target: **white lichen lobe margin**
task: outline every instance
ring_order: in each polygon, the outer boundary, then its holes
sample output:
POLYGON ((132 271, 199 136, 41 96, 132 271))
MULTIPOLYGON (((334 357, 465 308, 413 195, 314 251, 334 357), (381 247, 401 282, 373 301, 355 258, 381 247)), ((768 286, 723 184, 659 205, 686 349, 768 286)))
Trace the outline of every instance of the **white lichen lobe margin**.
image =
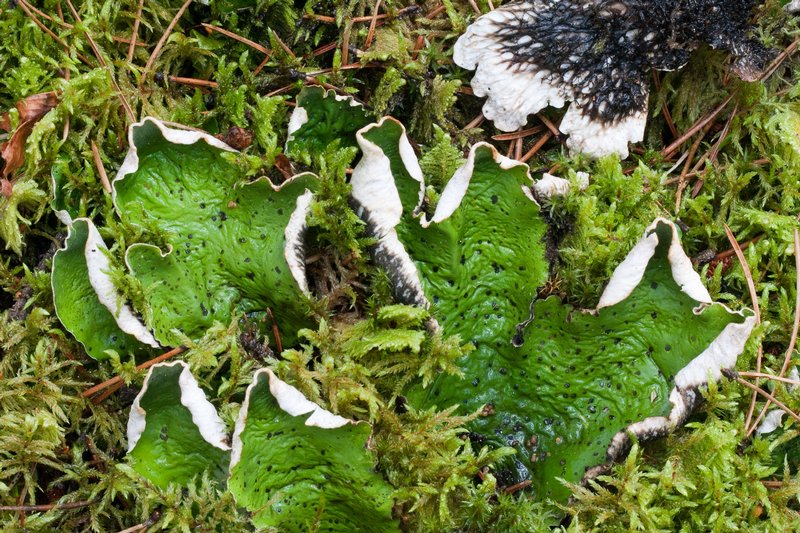
POLYGON ((226 451, 230 449, 225 425, 214 407, 208 400, 185 362, 180 361, 169 363, 160 363, 153 366, 149 369, 142 388, 132 404, 127 427, 128 454, 134 449, 145 429, 147 413, 141 406, 140 402, 147 392, 150 381, 155 372, 162 368, 181 366, 181 371, 178 381, 180 392, 181 404, 189 410, 193 422, 198 429, 204 440, 213 446, 226 451))
POLYGON ((345 425, 359 423, 334 414, 307 399, 299 390, 281 380, 269 369, 260 369, 254 374, 252 382, 247 388, 245 398, 236 421, 232 440, 230 469, 232 470, 241 458, 242 448, 242 434, 246 427, 251 396, 258 383, 260 376, 266 375, 269 381, 269 390, 281 409, 293 417, 310 414, 303 425, 329 429, 335 429, 345 425))
MULTIPOLYGON (((612 462, 623 457, 630 445, 630 434, 642 442, 667 435, 685 422, 701 398, 699 388, 708 384, 709 380, 720 380, 723 371, 734 367, 756 323, 755 316, 744 311, 736 313, 725 307, 729 313, 744 316, 742 323, 729 323, 707 348, 676 374, 669 398, 672 408, 667 416, 650 417, 630 425, 616 434, 607 450, 607 461, 612 462)), ((699 303, 693 313, 698 314, 712 304, 712 300, 699 275, 693 268, 690 260, 681 247, 678 231, 674 223, 665 219, 658 219, 646 229, 642 238, 615 271, 602 296, 598 309, 616 304, 627 298, 641 281, 659 243, 656 227, 660 224, 667 224, 671 229, 668 257, 673 278, 683 292, 699 303)), ((605 471, 609 465, 601 465, 588 471, 584 479, 591 478, 605 471)))
POLYGON ((236 150, 209 134, 201 131, 171 128, 159 119, 152 117, 146 117, 139 122, 132 124, 128 130, 128 138, 129 150, 115 177, 111 182, 112 190, 112 199, 116 208, 116 183, 122 180, 128 175, 137 171, 139 166, 138 150, 134 138, 136 131, 149 123, 158 128, 167 142, 180 145, 191 145, 201 140, 213 147, 230 152, 238 152, 236 150))

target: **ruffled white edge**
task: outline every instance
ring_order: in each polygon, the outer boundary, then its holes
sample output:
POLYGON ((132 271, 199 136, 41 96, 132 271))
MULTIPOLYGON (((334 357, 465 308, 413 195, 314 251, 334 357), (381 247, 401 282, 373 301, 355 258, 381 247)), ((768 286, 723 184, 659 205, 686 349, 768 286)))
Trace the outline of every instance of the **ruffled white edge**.
POLYGON ((526 124, 529 116, 548 106, 560 108, 570 96, 563 88, 553 84, 546 79, 548 72, 544 71, 528 72, 516 71, 508 66, 500 43, 497 38, 497 28, 515 17, 508 8, 499 8, 478 18, 455 43, 453 59, 456 64, 469 70, 477 70, 470 83, 476 96, 488 98, 483 107, 483 115, 493 122, 500 131, 515 131, 526 124))
MULTIPOLYGON (((149 122, 158 127, 167 142, 182 145, 189 145, 203 140, 211 146, 230 152, 236 153, 237 151, 209 134, 193 130, 184 130, 169 127, 155 117, 146 117, 141 121, 130 126, 128 135, 129 151, 112 183, 112 198, 115 208, 119 212, 116 201, 116 183, 138 170, 138 150, 134 142, 134 130, 149 122)), ((295 209, 291 216, 284 233, 285 238, 284 253, 290 272, 303 293, 310 294, 306 278, 303 238, 307 226, 306 221, 313 195, 312 191, 306 190, 304 194, 298 197, 295 209)), ((265 176, 256 181, 264 180, 277 192, 296 179, 313 174, 309 173, 300 173, 277 186, 265 176)), ((126 266, 132 271, 128 258, 131 249, 138 246, 150 246, 159 250, 160 256, 165 257, 173 251, 170 247, 166 252, 155 246, 139 242, 129 247, 125 254, 126 266)), ((346 99, 350 97, 337 97, 337 99, 346 99)), ((68 214, 61 215, 68 217, 68 214)))
POLYGON ((241 436, 246 426, 251 395, 258 383, 259 377, 264 374, 268 375, 270 392, 277 401, 281 409, 291 416, 299 416, 312 413, 305 421, 304 425, 328 429, 334 429, 349 424, 359 423, 334 414, 326 410, 309 400, 297 389, 281 380, 270 369, 264 368, 255 372, 252 382, 247 388, 244 401, 240 409, 232 439, 230 469, 232 470, 241 458, 242 444, 241 436))
POLYGON ((712 300, 699 275, 695 272, 690 259, 682 248, 677 227, 672 221, 662 218, 658 218, 645 230, 643 236, 626 257, 617 267, 600 298, 598 309, 614 305, 626 299, 639 284, 643 277, 647 267, 659 243, 656 228, 659 224, 667 224, 671 229, 672 235, 668 255, 668 259, 671 265, 673 278, 684 293, 700 303, 711 304, 712 300))
POLYGON ((134 141, 135 130, 142 127, 148 122, 156 126, 168 142, 181 145, 190 145, 202 140, 211 146, 230 152, 238 152, 218 139, 207 133, 194 130, 188 130, 172 128, 166 125, 160 120, 154 117, 145 117, 140 121, 131 125, 128 131, 128 140, 129 150, 115 177, 111 182, 112 192, 112 198, 116 208, 116 183, 137 170, 139 162, 138 151, 134 141))
MULTIPOLYGON (((729 323, 707 348, 676 374, 669 399, 673 407, 667 416, 650 417, 626 427, 614 436, 607 450, 607 461, 614 462, 624 456, 630 445, 630 433, 640 441, 651 440, 668 434, 684 423, 702 397, 697 389, 707 384, 709 380, 720 380, 723 370, 729 370, 734 367, 756 323, 755 316, 745 311, 735 312, 723 306, 730 313, 745 317, 743 323, 729 323)), ((598 309, 615 304, 625 299, 641 281, 648 263, 653 256, 659 240, 655 228, 660 222, 669 225, 672 231, 668 259, 672 267, 673 277, 684 293, 699 302, 693 313, 698 314, 713 303, 700 277, 693 269, 690 260, 681 247, 678 231, 674 223, 659 217, 645 231, 644 236, 615 271, 602 297, 598 309)), ((606 464, 588 470, 583 480, 592 478, 608 469, 606 464)))
POLYGON ((285 242, 284 249, 284 256, 291 274, 303 293, 310 295, 306 276, 305 251, 304 237, 307 227, 307 217, 310 212, 313 195, 312 191, 306 190, 302 195, 298 196, 295 209, 292 213, 284 231, 285 242))
POLYGON ((784 8, 787 12, 794 13, 798 11, 800 11, 800 0, 791 0, 793 1, 786 5, 785 4, 784 8))
POLYGON ((579 152, 593 158, 598 158, 617 153, 622 160, 629 156, 628 143, 637 143, 643 140, 647 117, 647 110, 641 111, 620 120, 613 124, 595 120, 584 114, 584 110, 574 102, 569 107, 559 126, 560 131, 569 136, 566 142, 568 148, 574 153, 579 152))
POLYGON ((368 125, 355 134, 363 155, 353 171, 351 178, 351 197, 357 205, 357 214, 368 223, 370 230, 378 240, 374 253, 375 259, 382 260, 389 273, 394 279, 399 298, 405 302, 428 307, 429 303, 424 293, 416 266, 398 238, 395 227, 401 220, 403 208, 391 169, 391 162, 380 146, 363 137, 369 130, 380 127, 387 121, 395 122, 403 129, 399 142, 399 150, 401 158, 410 176, 420 184, 418 206, 424 197, 425 188, 423 175, 415 154, 406 136, 404 126, 393 117, 384 117, 379 122, 368 125))
MULTIPOLYGON (((482 148, 487 148, 491 150, 493 159, 503 170, 511 169, 517 167, 524 167, 529 181, 533 184, 526 164, 504 156, 498 152, 496 148, 487 142, 480 142, 472 146, 464 164, 458 168, 445 186, 433 215, 429 221, 426 216, 422 218, 421 223, 423 227, 427 227, 432 223, 439 223, 451 217, 460 205, 468 189, 473 175, 475 158, 478 150, 482 148)), ((522 191, 527 194, 527 189, 523 186, 522 191)))
MULTIPOLYGON (((88 218, 73 219, 69 218, 68 235, 63 248, 59 249, 64 252, 67 248, 67 242, 71 236, 76 222, 84 222, 88 225, 87 238, 84 248, 84 252, 90 284, 94 290, 99 301, 111 314, 121 331, 130 335, 145 344, 155 348, 161 347, 147 327, 137 317, 116 288, 109 274, 111 267, 107 254, 108 250, 104 242, 92 220, 88 218)), ((56 313, 59 313, 56 304, 56 313)), ((51 288, 55 293, 55 287, 51 288)))
MULTIPOLYGON (((309 119, 307 110, 303 106, 296 105, 291 114, 287 128, 287 138, 286 145, 295 139, 294 135, 303 125, 307 123, 309 119)), ((322 86, 309 86, 323 89, 323 98, 327 98, 330 94, 338 101, 347 101, 350 107, 363 107, 363 104, 357 101, 350 95, 339 95, 333 89, 325 90, 322 86)))
MULTIPOLYGON (((501 131, 515 131, 527 124, 529 115, 534 114, 548 106, 562 108, 568 100, 576 100, 572 88, 555 84, 547 78, 552 74, 548 70, 527 71, 508 64, 508 60, 513 59, 513 53, 502 51, 502 44, 497 36, 497 29, 519 16, 520 4, 511 4, 492 11, 478 18, 455 43, 453 59, 455 63, 468 70, 476 70, 471 82, 473 93, 479 97, 488 97, 483 107, 483 114, 501 131)), ((646 109, 611 124, 591 119, 577 103, 573 101, 563 118, 559 130, 569 136, 566 143, 571 152, 581 152, 590 157, 597 158, 617 153, 623 159, 628 156, 628 142, 636 143, 643 139, 647 116, 646 109)), ((536 16, 524 12, 523 16, 536 16)))
POLYGON ((131 409, 127 427, 128 454, 134 449, 146 427, 146 412, 140 405, 141 400, 147 392, 151 376, 160 368, 165 367, 181 366, 182 370, 178 382, 181 393, 181 404, 190 411, 193 423, 196 425, 204 440, 213 446, 222 450, 230 450, 225 424, 219 416, 215 408, 207 399, 205 394, 192 374, 187 364, 181 360, 169 363, 160 363, 152 366, 149 370, 141 390, 134 400, 131 409))

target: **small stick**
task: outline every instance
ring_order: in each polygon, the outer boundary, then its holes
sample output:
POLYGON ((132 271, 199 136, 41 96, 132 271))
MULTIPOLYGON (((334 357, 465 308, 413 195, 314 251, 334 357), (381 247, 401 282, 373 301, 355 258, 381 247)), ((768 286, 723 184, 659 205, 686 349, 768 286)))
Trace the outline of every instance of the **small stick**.
POLYGON ((492 136, 492 140, 499 141, 509 141, 527 137, 534 134, 538 133, 547 128, 543 125, 538 125, 531 128, 510 133, 500 134, 492 136))
POLYGON ((338 43, 334 41, 325 45, 321 46, 310 53, 313 56, 318 56, 324 54, 333 50, 338 46, 338 43))
POLYGON ((715 109, 708 115, 696 123, 685 133, 664 149, 660 154, 664 157, 668 157, 690 138, 703 128, 714 120, 725 108, 732 100, 734 95, 731 94, 715 109))
MULTIPOLYGON (((29 5, 25 0, 19 0, 18 4, 33 22, 41 29, 55 40, 59 44, 67 50, 69 50, 69 46, 59 37, 41 22, 32 11, 33 6, 29 5)), ((77 57, 84 63, 89 66, 92 66, 91 62, 86 57, 81 54, 77 54, 77 57)))
POLYGON ((555 126, 552 121, 551 121, 545 116, 540 114, 536 114, 537 118, 547 127, 553 135, 558 138, 560 133, 559 132, 558 127, 555 126))
POLYGON ((552 133, 548 131, 539 139, 536 143, 520 160, 522 163, 526 162, 536 154, 542 147, 547 142, 553 137, 552 133))
MULTIPOLYGON (((784 361, 778 377, 772 378, 781 381, 785 381, 783 377, 788 369, 791 361, 791 356, 794 351, 800 328, 800 235, 795 227, 794 234, 794 248, 796 272, 796 300, 793 327, 789 345, 785 354, 784 361)), ((765 415, 770 404, 768 400, 748 432, 748 436, 754 431, 760 421, 765 415)))
MULTIPOLYGON (((136 370, 144 370, 154 365, 186 351, 186 347, 181 346, 173 349, 136 367, 136 370)), ((104 389, 124 382, 120 376, 116 376, 104 382, 94 386, 84 391, 82 395, 85 399, 104 389)))
POLYGON ((270 30, 275 39, 281 47, 292 59, 296 59, 296 56, 292 50, 283 42, 279 36, 274 30, 270 30))
POLYGON ((205 23, 200 23, 208 32, 214 31, 238 41, 264 54, 269 55, 271 54, 271 50, 251 40, 241 36, 223 28, 205 23))
POLYGON ((281 335, 276 321, 271 309, 267 306, 266 311, 270 318, 272 322, 272 329, 274 337, 275 337, 277 352, 279 355, 283 351, 281 335))
MULTIPOLYGON (((753 303, 756 325, 761 323, 760 311, 755 287, 753 277, 740 246, 728 225, 726 223, 724 227, 729 240, 743 269, 746 278, 751 299, 753 303)), ((757 391, 754 391, 745 421, 745 429, 750 427, 757 397, 757 391)), ((761 372, 763 353, 763 347, 759 346, 758 350, 756 371, 761 372)), ((759 380, 756 379, 756 386, 759 380)))
POLYGON ((511 142, 515 147, 515 153, 514 151, 515 156, 514 159, 519 160, 520 160, 522 156, 523 138, 519 138, 511 142))
POLYGON ((532 485, 532 480, 528 479, 519 483, 503 488, 503 493, 508 494, 512 494, 528 487, 532 485))
POLYGON ((160 53, 163 46, 177 23, 193 0, 186 0, 173 18, 157 43, 146 64, 141 78, 140 87, 142 87, 155 61, 160 53))
POLYGON ((477 127, 484 122, 485 118, 483 114, 481 113, 477 116, 465 126, 464 127, 465 130, 475 128, 477 127))
POLYGON ((773 396, 756 385, 752 384, 745 380, 739 377, 733 377, 737 382, 753 390, 755 394, 760 394, 780 408, 798 422, 800 422, 800 417, 785 405, 773 396))
POLYGON ((442 5, 433 10, 425 16, 425 18, 430 19, 432 19, 445 12, 446 10, 446 6, 442 5))
MULTIPOLYGON (((135 122, 136 118, 132 109, 123 92, 117 82, 113 71, 108 66, 90 32, 86 28, 84 32, 95 55, 102 66, 108 70, 112 84, 116 90, 122 105, 130 121, 135 122)), ((78 23, 82 25, 82 20, 79 14, 75 8, 71 0, 66 0, 69 8, 73 16, 78 23)))
MULTIPOLYGON (((381 0, 377 0, 377 1, 373 10, 373 13, 365 40, 364 48, 367 49, 369 48, 371 44, 373 39, 378 18, 379 11, 381 4, 381 0)), ((346 64, 345 60, 342 62, 346 64)))
POLYGON ((756 372, 741 371, 736 374, 745 377, 760 378, 764 378, 789 384, 797 386, 800 385, 800 380, 796 380, 779 376, 764 373, 756 372))
POLYGON ((98 172, 102 186, 106 193, 111 194, 112 190, 106 171, 102 162, 100 153, 98 148, 93 139, 90 142, 91 149, 93 156, 94 162, 98 172))
POLYGON ((216 89, 220 86, 217 82, 206 80, 191 78, 174 76, 170 75, 167 78, 170 82, 192 86, 201 87, 212 89, 216 89))
POLYGON ((44 512, 52 510, 65 510, 83 508, 95 504, 97 500, 88 500, 86 501, 82 501, 59 504, 24 505, 6 506, 0 506, 0 511, 10 511, 33 512, 44 512))
POLYGON ((135 48, 137 39, 139 26, 142 13, 144 0, 139 0, 138 5, 131 36, 129 50, 128 48, 127 59, 128 63, 132 63, 135 48))

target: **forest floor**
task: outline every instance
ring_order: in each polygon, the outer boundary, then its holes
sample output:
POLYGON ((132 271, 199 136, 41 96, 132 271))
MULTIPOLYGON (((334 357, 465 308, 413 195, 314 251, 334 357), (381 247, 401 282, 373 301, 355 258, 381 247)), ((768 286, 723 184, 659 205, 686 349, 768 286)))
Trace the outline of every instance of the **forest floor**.
MULTIPOLYGON (((155 357, 186 360, 231 431, 253 371, 268 366, 316 402, 342 416, 372 422, 376 470, 392 488, 392 516, 406 531, 530 531, 709 530, 800 531, 800 389, 794 373, 799 299, 797 227, 800 216, 800 26, 776 0, 768 0, 755 11, 756 37, 778 54, 768 77, 747 84, 730 73, 727 54, 704 47, 694 53, 687 67, 675 72, 653 72, 647 135, 625 160, 612 156, 595 161, 570 154, 556 128, 564 112, 548 107, 518 133, 501 133, 481 115, 482 99, 472 95, 469 72, 452 63, 453 44, 478 14, 490 11, 488 0, 359 0, 337 1, 152 0, 3 0, 0 10, 0 141, 4 142, 0 207, 0 526, 3 531, 239 531, 255 527, 222 484, 203 475, 186 486, 159 487, 128 466, 126 427, 130 408, 155 357), (360 101, 374 118, 391 115, 404 124, 429 185, 441 189, 475 143, 488 141, 502 154, 527 164, 534 180, 548 172, 576 182, 579 171, 589 174, 589 185, 540 202, 548 224, 547 279, 538 292, 582 309, 594 308, 611 274, 657 216, 677 222, 684 248, 712 297, 733 309, 756 309, 758 323, 732 374, 703 390, 705 400, 686 425, 668 437, 639 445, 596 483, 569 485, 569 500, 539 498, 526 484, 504 480, 497 466, 509 452, 468 442, 468 428, 478 415, 443 408, 403 411, 400 400, 411 383, 431 380, 470 350, 455 339, 438 339, 407 307, 399 316, 425 339, 413 351, 395 320, 375 322, 382 308, 395 304, 387 274, 371 259, 372 238, 351 208, 349 179, 360 157, 353 147, 312 160, 286 154, 287 126, 299 92, 316 85, 360 101), (61 324, 55 310, 51 276, 54 253, 64 246, 68 230, 55 213, 66 204, 75 216, 94 220, 110 247, 114 267, 122 271, 124 245, 144 241, 143 231, 115 221, 110 185, 128 151, 128 127, 148 116, 210 133, 243 152, 239 163, 247 179, 266 176, 279 183, 299 171, 313 170, 321 179, 311 210, 307 274, 313 298, 308 307, 310 330, 300 337, 278 323, 262 332, 246 314, 234 313, 196 338, 165 344, 160 352, 106 354, 100 362, 61 324), (350 339, 367 328, 403 345, 400 351, 382 346, 362 352, 350 339), (757 433, 768 397, 786 413, 775 432, 757 433)), ((121 274, 117 287, 135 301, 138 293, 121 274)))

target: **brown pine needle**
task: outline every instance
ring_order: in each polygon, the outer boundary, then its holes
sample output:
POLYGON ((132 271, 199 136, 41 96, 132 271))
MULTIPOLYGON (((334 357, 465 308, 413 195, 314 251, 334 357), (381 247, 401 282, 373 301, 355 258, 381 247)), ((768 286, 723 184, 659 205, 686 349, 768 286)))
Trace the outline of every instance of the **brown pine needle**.
POLYGON ((179 10, 177 12, 164 32, 151 53, 143 71, 140 83, 140 88, 143 86, 150 72, 155 61, 159 55, 166 41, 177 23, 193 0, 186 0, 179 10))
POLYGON ((691 128, 663 150, 660 154, 664 157, 668 157, 699 131, 709 124, 723 111, 732 100, 735 94, 731 94, 716 108, 704 118, 694 124, 691 128))
POLYGON ((557 126, 545 116, 541 114, 536 114, 537 118, 543 123, 552 134, 554 136, 558 138, 560 134, 557 126))
POLYGON ((734 378, 737 382, 754 391, 754 394, 759 394, 766 398, 798 422, 800 422, 800 417, 785 405, 763 389, 737 376, 734 378))
POLYGON ((547 142, 553 137, 553 134, 549 131, 544 134, 528 152, 519 159, 522 163, 526 162, 536 154, 542 147, 547 142))
POLYGON ((143 8, 144 0, 139 0, 137 10, 134 21, 130 43, 127 55, 127 59, 128 63, 132 63, 137 39, 139 26, 143 8))
POLYGON ((484 115, 481 113, 479 114, 462 129, 467 130, 478 127, 479 125, 483 123, 485 119, 484 115))
MULTIPOLYGON (((59 44, 67 50, 69 50, 69 45, 65 42, 41 22, 32 10, 33 7, 24 0, 19 0, 18 4, 33 22, 41 29, 55 40, 59 44)), ((84 63, 89 66, 92 66, 91 61, 81 54, 77 54, 77 57, 84 63)))
POLYGON ((495 135, 490 138, 496 141, 509 141, 527 137, 540 132, 547 128, 543 125, 538 125, 533 127, 515 132, 495 135))
POLYGON ((741 371, 736 373, 740 376, 752 378, 763 378, 788 384, 796 386, 800 385, 800 380, 796 380, 770 374, 755 372, 741 371))
MULTIPOLYGON (((785 353, 784 361, 778 376, 771 376, 771 378, 780 381, 786 381, 794 383, 794 380, 788 380, 784 377, 791 362, 792 355, 795 349, 799 330, 800 330, 800 234, 795 227, 794 234, 794 249, 796 272, 796 297, 794 319, 793 327, 789 345, 785 353)), ((748 431, 748 437, 757 427, 761 420, 765 416, 770 404, 768 400, 748 431)))
POLYGON ((210 32, 216 32, 242 43, 253 49, 269 56, 271 54, 271 50, 251 40, 241 36, 223 28, 205 23, 200 24, 210 32))
POLYGON ((283 42, 278 34, 274 30, 269 30, 271 34, 275 39, 281 47, 292 59, 296 59, 296 56, 292 50, 283 42))
POLYGON ((102 162, 101 156, 98 148, 94 140, 90 140, 90 144, 94 162, 97 169, 100 180, 103 187, 106 193, 111 194, 112 190, 106 171, 102 162))
POLYGON ((92 505, 98 501, 96 500, 85 500, 87 501, 82 501, 59 504, 26 505, 6 506, 0 506, 0 511, 11 511, 34 512, 44 512, 52 510, 65 510, 82 508, 92 505))
MULTIPOLYGON (((143 370, 186 351, 186 347, 180 347, 173 349, 155 358, 145 362, 137 366, 135 370, 143 370)), ((83 397, 87 398, 106 388, 111 387, 118 384, 122 384, 123 380, 120 376, 116 376, 108 380, 92 387, 86 390, 82 393, 83 397)))
MULTIPOLYGON (((729 240, 742 267, 748 286, 748 288, 753 305, 756 323, 757 325, 761 323, 761 317, 755 285, 752 275, 741 248, 733 233, 727 224, 724 227, 729 240)), ((745 423, 745 428, 750 428, 757 398, 757 391, 755 391, 752 396, 745 423)), ((757 357, 757 366, 756 371, 761 372, 763 353, 763 347, 759 345, 757 357)), ((758 379, 755 380, 757 385, 758 379)))
POLYGON ((216 89, 220 86, 217 82, 206 80, 192 78, 173 76, 168 76, 167 78, 169 82, 192 86, 196 87, 200 87, 212 89, 216 89))
MULTIPOLYGON (((377 1, 374 7, 372 16, 365 41, 364 48, 368 49, 372 43, 378 19, 379 11, 381 4, 381 0, 377 0, 377 1)), ((345 60, 342 62, 346 64, 345 60)))
MULTIPOLYGON (((130 122, 135 122, 136 118, 134 113, 127 99, 118 84, 113 71, 108 65, 101 53, 100 50, 87 28, 84 32, 94 54, 101 65, 109 71, 110 79, 112 84, 117 92, 118 96, 130 122)), ((75 8, 71 0, 66 0, 71 13, 78 23, 82 25, 82 20, 78 12, 75 8)))

